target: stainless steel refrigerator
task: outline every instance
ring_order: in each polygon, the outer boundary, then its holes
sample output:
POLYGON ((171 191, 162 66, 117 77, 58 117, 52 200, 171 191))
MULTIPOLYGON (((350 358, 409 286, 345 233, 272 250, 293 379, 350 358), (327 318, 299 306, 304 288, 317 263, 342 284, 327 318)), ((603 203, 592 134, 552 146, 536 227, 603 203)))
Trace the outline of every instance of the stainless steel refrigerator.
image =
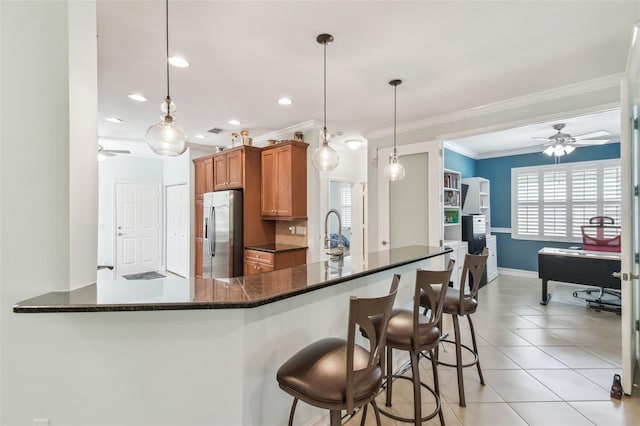
POLYGON ((239 276, 243 275, 243 202, 242 191, 235 190, 204 193, 203 210, 203 278, 221 278, 239 276))

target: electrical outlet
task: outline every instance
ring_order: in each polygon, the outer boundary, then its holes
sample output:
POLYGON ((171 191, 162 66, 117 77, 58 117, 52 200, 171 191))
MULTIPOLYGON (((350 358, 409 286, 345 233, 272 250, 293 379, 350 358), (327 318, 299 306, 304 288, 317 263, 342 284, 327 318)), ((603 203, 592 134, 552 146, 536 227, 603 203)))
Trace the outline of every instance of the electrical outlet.
POLYGON ((36 426, 50 426, 50 422, 49 419, 45 418, 34 418, 33 421, 33 425, 36 426))
POLYGON ((296 228, 297 227, 291 226, 287 229, 289 230, 291 234, 295 234, 296 232, 296 228))
POLYGON ((296 226, 295 229, 295 233, 298 235, 305 235, 306 233, 306 227, 304 226, 296 226))

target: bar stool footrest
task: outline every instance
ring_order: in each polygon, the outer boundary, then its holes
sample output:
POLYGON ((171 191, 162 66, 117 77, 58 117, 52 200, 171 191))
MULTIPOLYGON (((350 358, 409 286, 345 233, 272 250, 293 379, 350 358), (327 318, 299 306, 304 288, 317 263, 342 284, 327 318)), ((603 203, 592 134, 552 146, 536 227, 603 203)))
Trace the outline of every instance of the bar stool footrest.
MULTIPOLYGON (((473 349, 466 345, 460 344, 461 348, 465 349, 472 354, 474 357, 473 361, 462 365, 463 368, 470 367, 478 364, 479 360, 478 355, 473 349)), ((458 364, 453 364, 444 362, 439 360, 437 360, 438 365, 443 365, 443 366, 456 368, 458 364)), ((455 345, 456 342, 451 340, 444 340, 444 339, 439 342, 442 343, 449 343, 455 345)), ((430 359, 429 354, 421 353, 425 358, 430 359)))
MULTIPOLYGON (((424 422, 429 420, 437 416, 441 409, 441 402, 440 398, 432 388, 423 382, 420 382, 420 385, 428 390, 435 399, 436 407, 434 411, 420 419, 420 422, 424 422)), ((415 418, 404 418, 388 412, 379 407, 378 410, 381 414, 394 420, 406 423, 415 423, 415 418)), ((395 378, 409 380, 413 383, 413 378, 406 376, 394 374, 390 377, 395 378)), ((383 387, 386 393, 386 383, 383 387)))

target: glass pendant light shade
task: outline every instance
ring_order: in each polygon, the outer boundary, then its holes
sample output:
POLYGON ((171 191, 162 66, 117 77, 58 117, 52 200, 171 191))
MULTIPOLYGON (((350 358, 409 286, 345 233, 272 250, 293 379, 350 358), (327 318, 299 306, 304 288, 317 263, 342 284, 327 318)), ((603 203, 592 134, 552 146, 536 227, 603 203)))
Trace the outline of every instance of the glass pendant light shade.
POLYGON ((389 163, 385 167, 383 171, 384 176, 390 181, 397 181, 402 180, 405 176, 405 169, 399 161, 397 156, 395 153, 389 157, 389 163))
POLYGON ((572 153, 575 149, 575 147, 570 145, 565 145, 564 148, 565 153, 568 154, 572 153))
POLYGON ((324 137, 323 140, 318 148, 313 152, 312 159, 312 163, 315 168, 321 171, 329 171, 334 170, 337 166, 339 162, 339 158, 338 154, 334 149, 330 147, 327 140, 324 137))

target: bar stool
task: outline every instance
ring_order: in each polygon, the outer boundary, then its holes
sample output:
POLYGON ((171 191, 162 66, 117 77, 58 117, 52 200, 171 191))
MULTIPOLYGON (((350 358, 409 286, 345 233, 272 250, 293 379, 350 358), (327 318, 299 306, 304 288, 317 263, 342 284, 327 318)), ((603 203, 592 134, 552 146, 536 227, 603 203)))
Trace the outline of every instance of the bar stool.
MULTIPOLYGON (((455 344, 456 352, 456 364, 452 364, 441 361, 437 364, 456 368, 459 394, 459 406, 466 407, 463 376, 463 368, 476 365, 481 384, 485 384, 481 369, 475 333, 471 316, 477 310, 477 295, 480 282, 488 259, 488 250, 485 246, 481 255, 466 254, 463 266, 459 289, 448 287, 444 299, 443 314, 450 314, 453 320, 455 341, 445 339, 441 341, 455 344), (461 338, 458 316, 466 316, 469 323, 473 349, 461 343, 461 338), (474 360, 463 365, 462 358, 462 348, 473 354, 474 360), (467 276, 471 274, 468 291, 466 286, 467 276)), ((426 301, 421 301, 421 305, 426 308, 431 305, 426 301)), ((436 348, 436 360, 438 355, 436 348)))
POLYGON ((433 352, 440 340, 441 332, 439 326, 446 289, 453 267, 454 261, 450 260, 447 271, 440 271, 416 270, 416 277, 413 310, 401 309, 393 309, 387 329, 386 351, 387 359, 386 392, 386 407, 392 406, 393 379, 404 379, 413 381, 414 405, 414 418, 401 417, 380 409, 381 413, 392 419, 417 425, 439 415, 440 423, 444 426, 444 419, 441 407, 437 370, 437 360, 433 352), (412 371, 412 377, 393 374, 392 359, 393 349, 409 352, 412 371), (419 365, 420 353, 426 350, 430 355, 434 378, 434 388, 420 381, 419 365), (436 407, 434 411, 423 417, 421 403, 421 387, 426 389, 435 397, 436 407), (436 307, 430 310, 430 315, 427 320, 419 313, 421 297, 428 300, 431 306, 436 307))
POLYGON ((276 373, 280 388, 294 397, 288 424, 292 425, 297 401, 301 400, 311 405, 330 410, 330 425, 336 426, 341 424, 341 410, 345 409, 350 414, 355 408, 363 407, 362 425, 366 417, 367 404, 372 403, 378 426, 380 419, 375 399, 381 387, 384 369, 384 356, 382 356, 386 339, 387 326, 400 279, 400 275, 394 275, 389 295, 377 298, 358 298, 354 296, 350 297, 348 329, 347 339, 337 338, 326 338, 313 343, 303 348, 284 363, 276 373), (366 331, 370 337, 368 350, 355 343, 356 326, 366 331), (383 327, 376 328, 374 321, 383 327))

